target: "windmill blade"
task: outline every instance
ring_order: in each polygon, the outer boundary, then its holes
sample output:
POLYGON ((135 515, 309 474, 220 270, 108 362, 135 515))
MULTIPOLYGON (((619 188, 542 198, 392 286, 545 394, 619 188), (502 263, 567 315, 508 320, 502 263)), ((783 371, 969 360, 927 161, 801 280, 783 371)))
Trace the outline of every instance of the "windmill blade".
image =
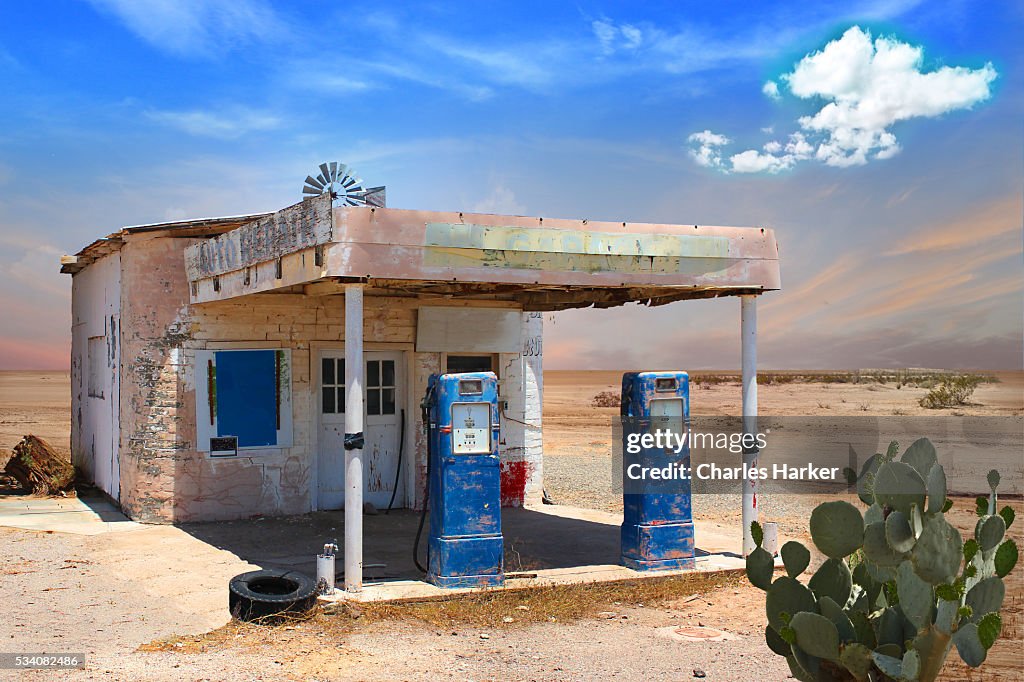
POLYGON ((364 206, 385 207, 385 187, 364 188, 362 179, 357 176, 352 168, 341 162, 325 162, 318 165, 319 173, 316 177, 306 176, 302 193, 310 196, 319 195, 329 191, 335 206, 350 206, 355 207, 364 206))
POLYGON ((386 188, 383 186, 365 189, 363 196, 363 199, 366 205, 381 208, 386 207, 386 188))

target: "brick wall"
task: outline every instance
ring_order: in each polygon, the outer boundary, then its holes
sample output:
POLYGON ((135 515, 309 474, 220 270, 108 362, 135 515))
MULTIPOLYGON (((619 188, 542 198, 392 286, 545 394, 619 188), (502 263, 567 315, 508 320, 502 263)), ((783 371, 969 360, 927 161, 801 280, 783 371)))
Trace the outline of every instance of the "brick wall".
MULTIPOLYGON (((134 520, 157 523, 244 518, 256 515, 283 515, 309 512, 315 504, 316 432, 319 428, 316 398, 316 350, 326 346, 343 346, 344 297, 265 293, 190 306, 182 252, 193 240, 131 234, 122 250, 122 275, 121 504, 134 520), (228 348, 289 348, 292 356, 293 446, 215 460, 196 450, 194 363, 196 350, 228 348)), ((536 424, 536 431, 514 427, 505 434, 502 456, 508 463, 529 461, 526 479, 532 483, 505 502, 520 505, 524 497, 539 495, 539 447, 540 401, 529 358, 519 354, 502 355, 503 364, 508 364, 509 412, 521 421, 536 424)), ((364 342, 368 349, 413 350, 418 299, 373 296, 367 293, 364 303, 364 342)), ((440 353, 414 353, 408 386, 418 402, 428 375, 441 367, 440 353)), ((414 411, 413 498, 418 506, 425 472, 425 449, 418 409, 414 411)), ((452 305, 504 305, 496 302, 475 301, 452 305)), ((524 314, 524 325, 535 324, 524 314)))

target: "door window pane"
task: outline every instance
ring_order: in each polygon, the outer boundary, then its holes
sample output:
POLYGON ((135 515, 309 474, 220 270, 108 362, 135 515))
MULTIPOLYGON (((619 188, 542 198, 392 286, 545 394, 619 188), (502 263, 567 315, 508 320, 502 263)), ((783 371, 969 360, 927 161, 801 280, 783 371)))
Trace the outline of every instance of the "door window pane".
POLYGON ((367 364, 367 381, 366 385, 369 387, 375 387, 380 386, 380 361, 369 361, 367 364))
POLYGON ((389 388, 387 389, 382 389, 382 414, 391 415, 395 414, 395 388, 389 388))
POLYGON ((343 414, 345 409, 345 378, 344 373, 345 367, 344 358, 322 357, 321 374, 322 400, 322 413, 327 414, 343 414))
POLYGON ((381 385, 387 387, 395 387, 395 362, 392 360, 386 360, 382 362, 382 373, 383 375, 381 385))
POLYGON ((367 389, 367 415, 381 415, 381 396, 380 389, 367 389))

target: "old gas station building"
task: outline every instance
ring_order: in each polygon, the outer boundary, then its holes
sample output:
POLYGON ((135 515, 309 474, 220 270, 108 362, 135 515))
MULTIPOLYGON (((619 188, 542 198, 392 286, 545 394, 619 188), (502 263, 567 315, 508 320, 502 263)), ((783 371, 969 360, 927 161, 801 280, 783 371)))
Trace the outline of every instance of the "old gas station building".
POLYGON ((655 306, 692 298, 743 297, 744 414, 756 414, 755 296, 780 287, 778 251, 771 229, 619 223, 357 207, 335 207, 325 193, 274 213, 127 227, 62 260, 62 271, 73 275, 72 446, 74 463, 135 520, 162 523, 286 515, 345 507, 346 558, 361 548, 363 504, 419 508, 425 484, 426 447, 419 403, 432 373, 491 370, 499 377, 501 505, 518 506, 539 500, 542 486, 542 313, 580 307, 606 308, 632 302, 655 306), (363 449, 344 449, 344 434, 364 433, 363 449))

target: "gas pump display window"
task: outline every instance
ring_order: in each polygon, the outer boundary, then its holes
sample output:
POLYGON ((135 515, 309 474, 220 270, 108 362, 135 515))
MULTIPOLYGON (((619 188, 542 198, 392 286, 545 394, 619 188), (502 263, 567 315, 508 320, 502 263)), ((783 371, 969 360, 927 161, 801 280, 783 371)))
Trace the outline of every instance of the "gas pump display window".
POLYGON ((686 433, 686 426, 684 420, 683 398, 655 398, 650 401, 651 431, 659 429, 682 435, 686 433))
POLYGON ((457 454, 491 454, 492 450, 491 437, 491 422, 490 403, 473 402, 471 403, 456 403, 451 406, 452 422, 452 453, 457 454))
POLYGON ((367 415, 394 415, 396 410, 396 403, 395 362, 391 360, 373 360, 367 362, 366 383, 366 409, 367 415))
POLYGON ((676 378, 672 377, 666 378, 657 378, 655 381, 655 391, 660 392, 675 392, 678 387, 676 378))

